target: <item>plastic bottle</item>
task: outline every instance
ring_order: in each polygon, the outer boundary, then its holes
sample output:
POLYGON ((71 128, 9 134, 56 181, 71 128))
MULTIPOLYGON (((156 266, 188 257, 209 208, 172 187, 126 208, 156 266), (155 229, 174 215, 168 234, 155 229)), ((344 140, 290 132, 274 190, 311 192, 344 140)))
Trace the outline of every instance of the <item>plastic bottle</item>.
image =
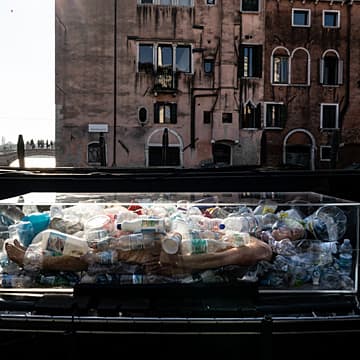
POLYGON ((0 283, 2 288, 23 288, 30 287, 32 283, 32 278, 26 275, 5 274, 0 274, 0 283))
POLYGON ((99 214, 101 215, 96 215, 90 218, 85 222, 85 227, 84 225, 85 232, 88 232, 94 230, 105 230, 109 232, 110 234, 114 229, 114 225, 113 220, 110 215, 103 214, 99 214))
POLYGON ((213 253, 225 250, 233 247, 232 244, 226 242, 210 239, 194 238, 190 240, 183 240, 181 243, 181 251, 182 255, 188 255, 206 253, 213 253))
POLYGON ((254 215, 263 215, 269 213, 273 214, 276 212, 277 206, 278 205, 272 204, 259 204, 253 211, 254 215))
POLYGON ((154 231, 142 231, 144 232, 135 233, 131 234, 123 235, 117 238, 111 238, 110 241, 109 247, 113 249, 118 249, 123 251, 138 250, 148 248, 154 246, 155 236, 154 231))
POLYGON ((202 215, 192 215, 188 216, 189 227, 195 230, 214 230, 214 231, 223 229, 224 228, 223 219, 221 218, 209 218, 202 215))
POLYGON ((37 234, 34 238, 32 242, 33 245, 40 243, 42 249, 51 252, 55 255, 67 255, 77 257, 79 257, 85 254, 89 251, 89 247, 87 242, 85 238, 81 238, 73 235, 66 234, 56 230, 51 229, 47 229, 37 234))
POLYGON ((50 223, 50 213, 48 212, 40 212, 36 213, 28 214, 21 219, 21 221, 30 221, 32 224, 34 231, 35 235, 48 228, 48 227, 50 223))
POLYGON ((162 248, 166 253, 171 254, 176 254, 179 250, 182 239, 182 237, 180 233, 176 232, 171 232, 173 233, 169 233, 163 238, 162 243, 162 248))
POLYGON ((8 227, 9 235, 10 238, 19 240, 25 247, 28 247, 32 240, 35 234, 33 226, 31 222, 29 221, 20 221, 20 222, 13 224, 8 227))
POLYGON ((245 232, 230 231, 226 231, 224 235, 222 236, 221 240, 228 243, 232 246, 235 247, 239 247, 248 245, 251 241, 249 233, 245 232))
POLYGON ((189 225, 185 220, 184 218, 180 217, 176 217, 172 219, 171 218, 170 231, 171 232, 176 232, 180 234, 182 238, 182 240, 189 240, 190 238, 190 229, 189 225))
POLYGON ((226 230, 229 230, 241 232, 251 232, 249 233, 255 232, 262 229, 261 228, 262 226, 258 220, 262 218, 251 214, 244 214, 240 216, 230 216, 224 219, 222 223, 219 228, 226 230))
POLYGON ((139 217, 139 218, 131 220, 125 220, 120 223, 117 223, 117 229, 120 230, 128 231, 133 232, 139 232, 143 230, 151 230, 157 232, 164 232, 165 230, 165 221, 163 218, 147 217, 139 217))
POLYGON ((107 251, 103 251, 91 254, 91 261, 98 263, 98 264, 107 265, 115 264, 117 261, 117 252, 113 250, 105 250, 107 251))
POLYGON ((339 249, 339 261, 340 273, 344 275, 350 275, 352 270, 352 246, 350 240, 351 239, 344 239, 344 240, 339 249))

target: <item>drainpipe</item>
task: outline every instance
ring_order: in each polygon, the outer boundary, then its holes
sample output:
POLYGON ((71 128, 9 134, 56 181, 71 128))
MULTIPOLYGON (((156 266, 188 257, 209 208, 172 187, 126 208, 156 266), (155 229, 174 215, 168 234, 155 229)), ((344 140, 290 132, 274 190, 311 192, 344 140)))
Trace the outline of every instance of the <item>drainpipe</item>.
POLYGON ((351 71, 350 67, 351 47, 351 30, 352 12, 351 14, 352 6, 352 1, 348 1, 347 8, 346 7, 347 15, 347 33, 346 38, 347 42, 346 47, 346 55, 345 64, 346 72, 344 77, 345 79, 345 88, 344 103, 342 108, 339 114, 339 125, 338 129, 333 132, 331 140, 331 156, 330 160, 331 168, 334 169, 336 168, 336 164, 339 148, 342 130, 344 119, 349 107, 350 91, 350 85, 351 71))
POLYGON ((114 106, 113 127, 113 160, 112 167, 116 167, 116 140, 117 114, 117 0, 114 0, 114 81, 114 100, 113 98, 114 106))

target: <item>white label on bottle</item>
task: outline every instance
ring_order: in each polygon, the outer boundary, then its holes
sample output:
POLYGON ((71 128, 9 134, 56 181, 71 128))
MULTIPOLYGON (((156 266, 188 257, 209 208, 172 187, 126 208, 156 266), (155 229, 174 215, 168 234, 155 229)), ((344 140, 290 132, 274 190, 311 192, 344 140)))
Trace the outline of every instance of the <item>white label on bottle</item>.
POLYGON ((67 237, 63 251, 63 254, 75 257, 79 257, 87 253, 89 249, 87 243, 87 241, 80 238, 72 237, 67 237))
POLYGON ((62 254, 71 256, 78 257, 85 254, 88 250, 88 246, 86 240, 79 238, 56 232, 50 232, 48 235, 47 250, 51 251, 53 255, 57 256, 62 254))

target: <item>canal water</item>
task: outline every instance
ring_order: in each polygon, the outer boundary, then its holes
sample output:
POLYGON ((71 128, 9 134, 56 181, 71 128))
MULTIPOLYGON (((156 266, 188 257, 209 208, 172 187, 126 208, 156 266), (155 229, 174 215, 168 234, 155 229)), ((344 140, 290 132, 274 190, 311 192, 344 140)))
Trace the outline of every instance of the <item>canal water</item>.
MULTIPOLYGON (((24 162, 25 160, 25 168, 32 168, 30 167, 37 168, 52 168, 56 167, 56 164, 55 157, 51 156, 46 156, 40 155, 42 156, 35 156, 25 157, 24 162)), ((19 161, 18 159, 14 161, 8 166, 13 167, 19 167, 19 161)))

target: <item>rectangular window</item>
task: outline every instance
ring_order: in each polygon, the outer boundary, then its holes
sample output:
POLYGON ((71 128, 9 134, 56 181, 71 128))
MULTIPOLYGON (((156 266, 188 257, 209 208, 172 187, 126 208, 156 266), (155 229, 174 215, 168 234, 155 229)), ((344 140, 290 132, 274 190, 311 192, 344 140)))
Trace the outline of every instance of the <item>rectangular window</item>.
POLYGON ((246 103, 248 104, 242 104, 242 109, 241 128, 248 129, 257 129, 261 128, 261 103, 256 106, 251 102, 246 103))
POLYGON ((274 56, 273 59, 273 83, 280 84, 288 84, 288 57, 286 56, 274 56))
POLYGON ((163 68, 172 68, 173 64, 173 50, 172 45, 159 45, 157 49, 157 66, 163 68))
POLYGON ((320 124, 320 128, 325 129, 334 129, 338 128, 338 115, 339 117, 338 110, 338 104, 321 104, 321 112, 320 117, 321 115, 320 124))
POLYGON ((262 74, 262 45, 242 45, 241 48, 240 69, 241 77, 254 77, 261 78, 262 74))
POLYGON ((212 74, 214 71, 214 59, 204 59, 204 72, 207 74, 212 74))
POLYGON ((310 25, 310 18, 311 14, 310 10, 292 9, 292 26, 295 27, 309 27, 310 25))
POLYGON ((215 0, 206 0, 206 4, 209 5, 215 5, 215 0))
POLYGON ((189 73, 191 72, 191 46, 179 45, 176 48, 176 71, 179 71, 189 73))
POLYGON ((203 114, 203 123, 206 124, 211 124, 212 122, 212 112, 210 111, 204 111, 203 114))
POLYGON ((338 59, 338 57, 334 54, 329 53, 320 60, 320 83, 324 85, 341 85, 343 82, 343 61, 338 59))
POLYGON ((283 128, 285 123, 286 117, 286 106, 282 103, 265 103, 265 128, 283 128))
POLYGON ((225 112, 223 113, 222 114, 222 123, 232 123, 232 113, 225 112))
POLYGON ((175 103, 168 103, 158 102, 154 104, 154 123, 163 124, 173 124, 177 123, 177 104, 175 103))
POLYGON ((192 70, 192 54, 190 45, 162 44, 157 45, 151 44, 138 44, 138 72, 151 72, 155 70, 155 63, 157 70, 164 71, 164 69, 170 71, 172 74, 174 65, 175 65, 177 71, 190 73, 192 70), (175 55, 175 64, 173 64, 173 58, 175 55))
POLYGON ((261 0, 242 0, 241 3, 241 11, 244 12, 259 12, 259 1, 261 0))
POLYGON ((153 45, 151 44, 141 44, 139 45, 138 64, 138 71, 141 72, 152 72, 154 67, 153 64, 153 45))
POLYGON ((150 4, 161 5, 170 6, 168 5, 177 6, 193 6, 193 0, 138 0, 138 4, 150 4))
POLYGON ((340 12, 335 10, 324 10, 323 13, 323 27, 328 28, 339 28, 340 26, 340 12))
POLYGON ((327 162, 331 160, 331 146, 320 146, 320 160, 323 161, 327 161, 327 162))
POLYGON ((178 0, 178 5, 181 6, 190 6, 188 7, 192 6, 192 0, 178 0))

